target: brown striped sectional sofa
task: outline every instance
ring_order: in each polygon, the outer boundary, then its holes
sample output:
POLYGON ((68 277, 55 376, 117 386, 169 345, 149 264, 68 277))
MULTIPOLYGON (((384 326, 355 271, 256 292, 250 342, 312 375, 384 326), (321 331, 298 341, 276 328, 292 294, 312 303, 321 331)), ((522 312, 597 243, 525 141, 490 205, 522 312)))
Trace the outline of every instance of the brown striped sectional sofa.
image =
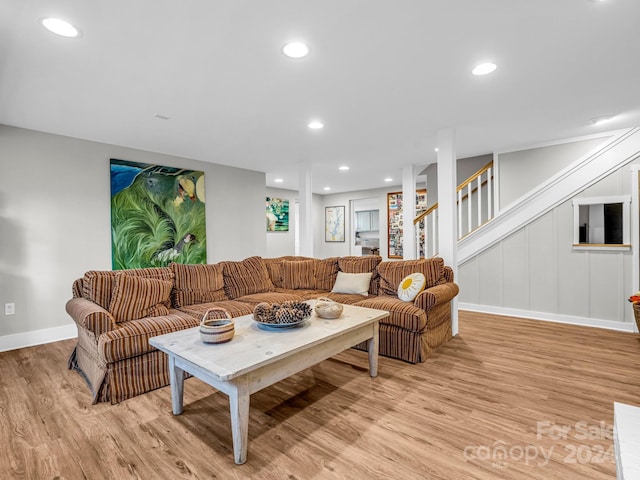
MULTIPOLYGON (((445 266, 441 258, 382 262, 380 256, 338 257, 323 259, 287 256, 276 258, 251 257, 241 261, 202 265, 187 265, 175 264, 165 267, 112 271, 89 271, 73 283, 73 298, 67 302, 66 309, 78 327, 78 341, 69 359, 69 368, 77 370, 85 379, 93 395, 93 403, 104 401, 115 403, 169 384, 169 376, 166 356, 148 344, 150 337, 197 326, 202 315, 213 306, 223 307, 234 317, 252 313, 254 306, 261 302, 278 303, 289 300, 305 300, 325 296, 339 302, 389 311, 391 315, 380 323, 380 354, 413 363, 422 362, 438 347, 452 338, 450 302, 458 293, 451 268, 445 266), (372 273, 368 295, 331 293, 339 270, 345 273, 372 273), (397 299, 397 287, 405 276, 415 272, 425 273, 428 287, 411 303, 397 299)), ((362 344, 355 347, 366 351, 366 345, 362 344)))

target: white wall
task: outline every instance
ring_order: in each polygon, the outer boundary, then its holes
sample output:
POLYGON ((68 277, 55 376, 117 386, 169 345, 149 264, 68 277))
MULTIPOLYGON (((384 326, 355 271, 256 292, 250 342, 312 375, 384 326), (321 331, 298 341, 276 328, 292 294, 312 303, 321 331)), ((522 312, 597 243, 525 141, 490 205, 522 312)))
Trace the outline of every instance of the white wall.
POLYGON ((499 208, 504 208, 566 167, 604 142, 611 137, 607 136, 581 140, 513 152, 499 153, 498 158, 497 172, 498 178, 499 208))
POLYGON ((388 252, 387 241, 388 237, 387 226, 388 219, 387 208, 387 193, 402 191, 402 187, 397 185, 384 188, 333 194, 321 196, 321 203, 318 215, 319 221, 317 230, 318 234, 315 247, 316 256, 320 258, 351 255, 350 246, 354 237, 355 219, 351 217, 351 202, 355 200, 368 199, 377 199, 366 203, 370 208, 379 210, 379 220, 380 228, 379 232, 380 254, 386 260, 388 252), (324 208, 328 206, 345 206, 345 242, 324 242, 324 208))
POLYGON ((44 329, 53 336, 76 331, 65 310, 65 303, 71 296, 71 283, 90 269, 111 269, 110 208, 110 158, 188 168, 204 171, 206 187, 207 254, 209 264, 224 260, 235 260, 266 253, 265 224, 265 173, 223 166, 210 163, 0 125, 0 307, 9 302, 17 304, 14 316, 4 316, 4 308, 0 313, 0 348, 14 342, 29 343, 29 335, 18 335, 32 331, 34 339, 44 329))

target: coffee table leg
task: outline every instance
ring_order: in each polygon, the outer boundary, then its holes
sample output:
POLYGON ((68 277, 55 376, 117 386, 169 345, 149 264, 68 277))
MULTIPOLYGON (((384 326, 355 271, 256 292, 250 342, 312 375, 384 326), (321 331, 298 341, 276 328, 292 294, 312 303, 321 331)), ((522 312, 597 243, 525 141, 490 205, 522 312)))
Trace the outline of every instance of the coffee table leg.
POLYGON ((169 367, 171 391, 173 414, 178 415, 182 413, 183 409, 184 374, 183 370, 175 365, 175 358, 173 355, 169 355, 169 367))
POLYGON ((249 412, 250 396, 248 383, 246 378, 239 377, 231 386, 229 396, 231 425, 233 442, 234 458, 236 464, 241 464, 245 463, 247 458, 248 438, 248 428, 249 412))
POLYGON ((368 340, 368 354, 370 374, 371 377, 377 377, 378 363, 379 325, 377 321, 373 326, 373 334, 372 338, 368 340))

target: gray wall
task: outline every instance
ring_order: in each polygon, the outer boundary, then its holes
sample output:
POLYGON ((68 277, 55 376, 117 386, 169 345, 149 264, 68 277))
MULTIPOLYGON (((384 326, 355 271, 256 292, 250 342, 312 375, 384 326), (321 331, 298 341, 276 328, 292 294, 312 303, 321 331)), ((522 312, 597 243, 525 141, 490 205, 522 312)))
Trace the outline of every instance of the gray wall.
POLYGON ((0 125, 0 307, 9 302, 16 302, 16 315, 6 316, 0 311, 0 336, 61 326, 72 323, 65 311, 65 303, 71 296, 71 283, 89 269, 111 269, 109 159, 114 158, 201 170, 205 172, 207 212, 207 238, 208 262, 239 259, 252 255, 264 255, 266 251, 264 199, 265 195, 265 173, 246 170, 193 160, 0 125))
MULTIPOLYGON (((573 212, 572 201, 568 200, 492 247, 459 266, 460 303, 525 311, 546 313, 551 318, 558 316, 578 317, 582 319, 591 319, 600 324, 599 320, 633 323, 633 315, 626 298, 635 290, 632 284, 632 251, 573 250, 573 212)), ((630 195, 631 183, 630 167, 626 165, 583 192, 577 197, 588 197, 618 195, 630 195)))
MULTIPOLYGON (((486 155, 457 159, 456 164, 456 171, 457 185, 459 185, 494 159, 492 154, 486 155)), ((427 167, 424 172, 427 177, 426 185, 427 191, 427 203, 429 208, 438 202, 437 173, 437 164, 432 164, 427 167)))
POLYGON ((499 208, 503 209, 513 202, 586 154, 608 139, 610 137, 602 137, 591 139, 513 152, 498 154, 498 170, 499 208))

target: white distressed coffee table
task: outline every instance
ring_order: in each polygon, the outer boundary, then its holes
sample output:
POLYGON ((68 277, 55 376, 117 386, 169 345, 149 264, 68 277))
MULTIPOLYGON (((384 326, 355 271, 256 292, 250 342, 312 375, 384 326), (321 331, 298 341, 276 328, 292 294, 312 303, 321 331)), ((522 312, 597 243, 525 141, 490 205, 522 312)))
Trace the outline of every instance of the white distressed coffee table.
POLYGON ((235 334, 231 342, 220 344, 207 344, 201 341, 198 327, 151 338, 149 344, 168 354, 173 414, 177 415, 183 412, 184 371, 191 374, 229 396, 231 424, 235 464, 246 462, 248 442, 248 422, 250 395, 298 372, 364 341, 368 341, 368 355, 370 375, 374 378, 377 374, 378 356, 378 321, 390 314, 385 311, 345 305, 342 316, 337 319, 320 319, 313 314, 305 324, 296 328, 267 331, 262 330, 250 315, 235 318, 235 334))

